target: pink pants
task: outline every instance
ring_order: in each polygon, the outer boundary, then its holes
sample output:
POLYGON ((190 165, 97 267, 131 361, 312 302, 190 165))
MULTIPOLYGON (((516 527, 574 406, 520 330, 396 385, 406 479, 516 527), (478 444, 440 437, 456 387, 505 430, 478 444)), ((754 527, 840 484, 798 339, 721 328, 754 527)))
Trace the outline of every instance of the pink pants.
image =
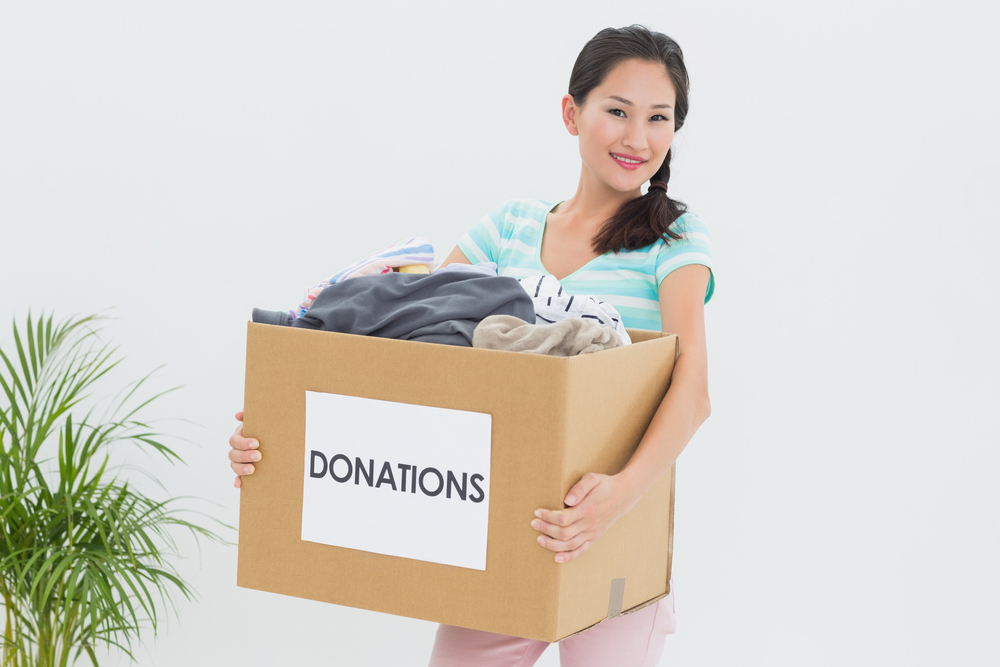
MULTIPOLYGON (((658 663, 663 651, 665 636, 675 631, 673 592, 658 602, 636 612, 607 620, 582 633, 559 642, 561 667, 652 667, 658 663)), ((521 638, 445 625, 441 625, 438 629, 429 667, 529 667, 534 664, 548 646, 548 642, 521 638)))

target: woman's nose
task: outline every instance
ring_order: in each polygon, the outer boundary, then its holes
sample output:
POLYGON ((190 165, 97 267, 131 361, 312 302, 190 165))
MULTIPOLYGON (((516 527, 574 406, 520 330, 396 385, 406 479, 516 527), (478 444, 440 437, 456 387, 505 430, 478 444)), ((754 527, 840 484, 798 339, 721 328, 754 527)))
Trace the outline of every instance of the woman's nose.
POLYGON ((622 140, 622 145, 638 153, 646 149, 645 131, 642 123, 630 119, 630 122, 626 123, 622 140))

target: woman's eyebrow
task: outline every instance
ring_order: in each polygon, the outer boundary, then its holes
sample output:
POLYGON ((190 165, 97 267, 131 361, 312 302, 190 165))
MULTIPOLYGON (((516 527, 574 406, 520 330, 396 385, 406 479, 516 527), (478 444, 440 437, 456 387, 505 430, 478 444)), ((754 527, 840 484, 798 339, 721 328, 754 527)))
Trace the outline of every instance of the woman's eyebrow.
MULTIPOLYGON (((617 96, 612 95, 608 99, 613 99, 618 101, 625 105, 630 106, 635 106, 632 102, 624 98, 617 96)), ((657 104, 652 106, 653 109, 665 108, 669 109, 673 107, 668 104, 657 104)))

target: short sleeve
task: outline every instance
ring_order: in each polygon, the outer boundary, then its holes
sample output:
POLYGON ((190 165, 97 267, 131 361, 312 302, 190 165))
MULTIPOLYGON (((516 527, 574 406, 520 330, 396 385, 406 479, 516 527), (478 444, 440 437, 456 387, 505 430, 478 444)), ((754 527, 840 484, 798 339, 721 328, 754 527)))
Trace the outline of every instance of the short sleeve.
POLYGON ((507 202, 485 216, 459 239, 457 246, 472 264, 487 262, 498 263, 500 244, 506 217, 507 202))
POLYGON ((714 292, 715 283, 712 259, 710 234, 707 225, 699 218, 691 212, 685 212, 676 220, 672 229, 681 235, 681 239, 672 239, 660 248, 656 261, 655 277, 658 286, 672 272, 680 267, 692 264, 700 264, 708 267, 710 271, 710 279, 706 289, 705 302, 710 300, 714 292))

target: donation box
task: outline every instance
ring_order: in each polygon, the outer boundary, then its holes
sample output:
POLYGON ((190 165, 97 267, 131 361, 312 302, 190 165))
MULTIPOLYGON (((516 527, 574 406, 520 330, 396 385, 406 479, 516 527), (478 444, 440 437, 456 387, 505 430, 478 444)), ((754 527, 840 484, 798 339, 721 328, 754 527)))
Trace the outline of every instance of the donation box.
POLYGON ((237 584, 242 587, 551 642, 578 633, 605 619, 644 607, 669 593, 672 542, 674 470, 665 475, 581 557, 561 565, 538 542, 530 523, 537 508, 559 509, 568 490, 587 472, 615 474, 628 462, 667 390, 678 346, 673 334, 630 330, 633 345, 568 358, 406 341, 248 323, 244 435, 258 439, 263 457, 241 488, 237 584))

